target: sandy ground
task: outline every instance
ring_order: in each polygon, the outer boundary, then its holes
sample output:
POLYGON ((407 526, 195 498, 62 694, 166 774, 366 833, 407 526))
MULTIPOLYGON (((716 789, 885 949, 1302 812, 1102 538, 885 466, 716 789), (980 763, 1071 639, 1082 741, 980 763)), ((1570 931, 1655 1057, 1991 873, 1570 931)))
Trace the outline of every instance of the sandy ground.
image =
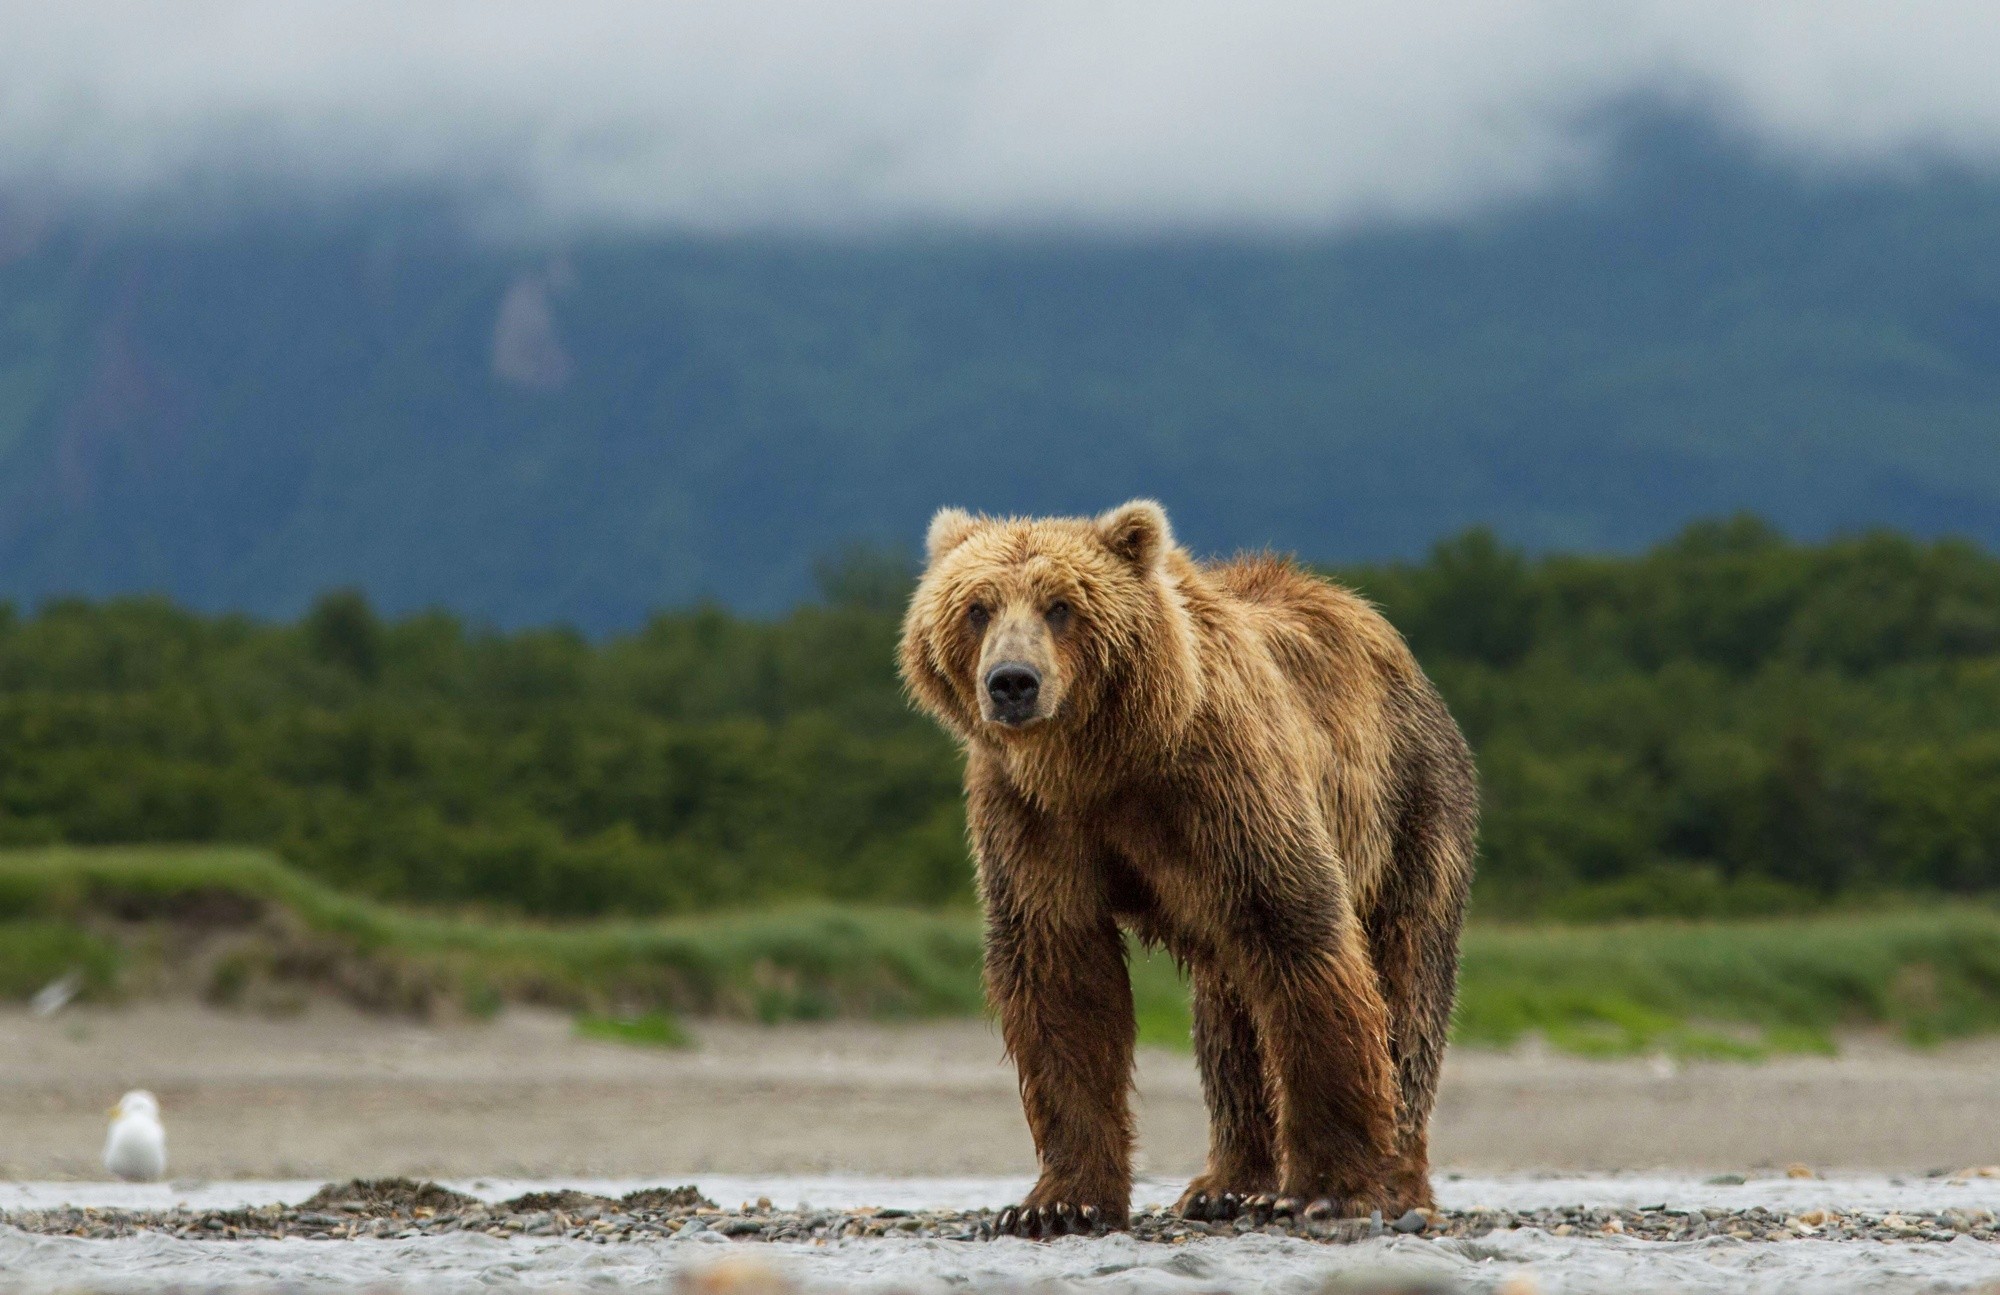
MULTIPOLYGON (((427 1029, 320 1006, 297 1018, 272 1020, 181 1005, 73 1011, 45 1021, 12 1009, 0 1014, 0 1179, 97 1178, 105 1108, 127 1087, 151 1087, 164 1106, 175 1178, 296 1179, 380 1175, 647 1178, 685 1174, 1019 1175, 1034 1168, 1012 1076, 991 1026, 976 1021, 913 1025, 706 1026, 694 1051, 664 1052, 574 1039, 564 1017, 514 1009, 490 1024, 427 1029)), ((1826 1169, 1916 1171, 2000 1162, 2000 1043, 1984 1042, 1925 1053, 1851 1039, 1840 1057, 1674 1067, 1655 1061, 1592 1062, 1532 1053, 1455 1052, 1448 1064, 1435 1124, 1434 1158, 1441 1171, 1742 1170, 1799 1162, 1826 1169)), ((1142 1172, 1171 1178, 1197 1169, 1205 1140, 1202 1108, 1191 1060, 1175 1053, 1143 1052, 1138 1077, 1142 1172)))

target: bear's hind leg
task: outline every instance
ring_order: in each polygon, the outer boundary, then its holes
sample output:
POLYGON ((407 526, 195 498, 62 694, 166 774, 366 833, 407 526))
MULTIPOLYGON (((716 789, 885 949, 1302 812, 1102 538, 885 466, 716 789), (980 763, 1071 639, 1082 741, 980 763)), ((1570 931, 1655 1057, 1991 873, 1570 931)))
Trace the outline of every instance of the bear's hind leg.
POLYGON ((1249 1198, 1276 1190, 1275 1122, 1252 1014, 1234 987, 1209 959, 1190 964, 1193 1041, 1210 1120, 1210 1140, 1205 1170, 1191 1182, 1176 1208, 1185 1217, 1204 1220, 1233 1218, 1249 1198))
POLYGON ((1459 921, 1457 908, 1435 903, 1411 906, 1415 911, 1381 915, 1370 923, 1374 959, 1393 1030, 1392 1058, 1396 1067, 1399 1093, 1396 1151, 1390 1171, 1385 1209, 1396 1213, 1434 1206, 1428 1163, 1428 1126, 1449 1032, 1456 980, 1459 921))
POLYGON ((1433 693, 1412 696, 1412 729, 1424 737, 1412 747, 1397 832, 1395 864, 1365 921, 1370 951, 1392 1026, 1392 1052, 1399 1083, 1397 1150, 1389 1175, 1386 1209, 1396 1213, 1434 1206, 1428 1162, 1428 1127, 1448 1037, 1457 981, 1460 931, 1471 879, 1476 833, 1477 795, 1469 753, 1433 693))

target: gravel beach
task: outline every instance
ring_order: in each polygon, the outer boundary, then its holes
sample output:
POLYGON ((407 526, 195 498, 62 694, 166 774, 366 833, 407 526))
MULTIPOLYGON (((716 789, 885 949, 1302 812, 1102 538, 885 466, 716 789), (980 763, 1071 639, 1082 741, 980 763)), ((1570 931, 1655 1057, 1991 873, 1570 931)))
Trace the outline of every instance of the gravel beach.
POLYGON ((703 1179, 698 1185, 492 1182, 201 1185, 0 1184, 0 1291, 21 1295, 90 1291, 665 1289, 696 1295, 785 1295, 789 1292, 1171 1295, 1250 1289, 1296 1295, 1493 1292, 1497 1295, 1632 1295, 1650 1291, 1822 1295, 2000 1290, 2000 1244, 1993 1239, 2000 1178, 1791 1177, 1655 1175, 1445 1177, 1437 1214, 1403 1219, 1191 1225, 1160 1208, 1180 1188, 1177 1180, 1142 1180, 1131 1232, 1036 1241, 991 1237, 995 1206, 1019 1195, 1023 1179, 703 1179), (763 1195, 731 1204, 735 1190, 763 1195))
MULTIPOLYGON (((184 1240, 305 1240, 406 1239, 471 1231, 502 1239, 520 1236, 607 1243, 688 1238, 707 1229, 732 1240, 808 1243, 886 1237, 992 1242, 998 1235, 995 1208, 778 1205, 768 1195, 725 1209, 694 1184, 637 1188, 616 1198, 567 1187, 545 1187, 496 1202, 432 1182, 397 1178, 324 1185, 300 1201, 221 1207, 180 1206, 151 1210, 69 1204, 0 1210, 0 1220, 25 1233, 104 1240, 156 1233, 184 1240)), ((1158 1203, 1137 1208, 1124 1231, 1139 1241, 1167 1243, 1258 1233, 1348 1245, 1393 1234, 1444 1239, 1478 1239, 1500 1232, 1537 1229, 1558 1237, 1578 1235, 1680 1243, 1714 1237, 1771 1244, 1809 1237, 1827 1241, 1950 1242, 1961 1236, 1990 1243, 2000 1239, 1995 1210, 1981 1202, 2000 1198, 2000 1181, 1959 1195, 1960 1205, 1932 1202, 1888 1209, 1818 1206, 1794 1210, 1751 1202, 1695 1206, 1662 1202, 1638 1207, 1525 1204, 1409 1212, 1399 1219, 1268 1217, 1206 1222, 1187 1219, 1158 1203)), ((1056 1223, 1038 1238, 1105 1234, 1108 1230, 1056 1223)), ((1947 1187, 1970 1188, 1976 1175, 1947 1180, 1947 1187)))

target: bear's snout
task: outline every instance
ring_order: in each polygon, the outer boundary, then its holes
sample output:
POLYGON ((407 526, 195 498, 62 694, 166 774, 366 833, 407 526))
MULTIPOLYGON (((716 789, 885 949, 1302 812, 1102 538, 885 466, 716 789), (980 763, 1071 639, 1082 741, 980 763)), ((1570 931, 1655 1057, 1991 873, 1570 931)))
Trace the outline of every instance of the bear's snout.
POLYGON ((986 675, 985 686, 992 705, 995 719, 1010 725, 1019 725, 1037 717, 1037 704, 1041 683, 1041 673, 1032 666, 1022 662, 1003 662, 994 666, 986 675))

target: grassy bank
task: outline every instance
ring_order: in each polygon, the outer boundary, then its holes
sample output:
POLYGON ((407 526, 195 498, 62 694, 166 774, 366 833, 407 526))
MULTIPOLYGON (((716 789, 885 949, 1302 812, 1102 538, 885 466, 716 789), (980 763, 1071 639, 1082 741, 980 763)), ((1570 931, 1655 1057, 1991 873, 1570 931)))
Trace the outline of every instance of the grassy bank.
POLYGON ((215 848, 0 851, 0 948, 20 947, 24 955, 0 961, 0 993, 19 997, 72 967, 85 967, 87 991, 108 998, 188 989, 214 1001, 279 1007, 303 993, 328 992, 368 1008, 424 1014, 454 1011, 482 1014, 507 1001, 535 1002, 603 1014, 666 1011, 766 1019, 971 1013, 980 1009, 978 928, 970 916, 819 906, 773 912, 676 920, 550 926, 415 913, 335 892, 259 851, 215 848))
MULTIPOLYGON (((671 1014, 718 1015, 768 1020, 969 1014, 980 1011, 978 922, 973 915, 825 906, 665 921, 549 926, 412 913, 334 892, 255 850, 137 849, 0 851, 0 994, 19 999, 66 971, 82 973, 85 994, 105 999, 187 991, 218 1002, 279 1011, 328 993, 376 1010, 480 1015, 513 1000, 576 1010, 601 1036, 620 1037, 619 1021, 660 1020, 625 1032, 657 1042, 672 1040, 671 1014)), ((1604 1055, 1658 1049, 1688 1055, 1752 1057, 1771 1050, 1826 1050, 1841 1027, 1888 1027, 1918 1044, 2000 1028, 2000 910, 1966 904, 1853 915, 1722 923, 1638 923, 1592 927, 1476 927, 1467 933, 1457 1038, 1502 1046, 1535 1032, 1565 1050, 1604 1055)), ((1132 973, 1144 1040, 1185 1044, 1186 999, 1169 960, 1140 955, 1132 973)))

